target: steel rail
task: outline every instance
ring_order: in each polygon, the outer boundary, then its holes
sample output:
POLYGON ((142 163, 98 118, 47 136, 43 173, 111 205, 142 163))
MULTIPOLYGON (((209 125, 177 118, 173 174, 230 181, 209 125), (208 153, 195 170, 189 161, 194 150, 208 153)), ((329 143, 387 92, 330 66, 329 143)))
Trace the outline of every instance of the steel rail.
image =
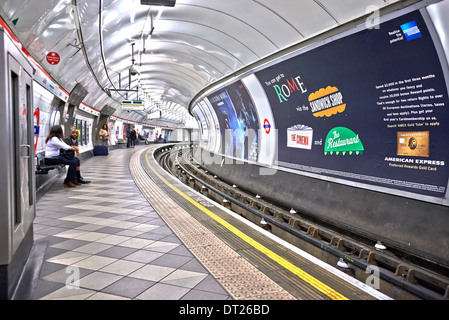
MULTIPOLYGON (((357 257, 351 257, 346 253, 331 245, 304 232, 294 228, 288 224, 280 221, 271 216, 260 211, 230 196, 206 182, 198 177, 179 162, 178 157, 178 151, 176 154, 175 163, 190 177, 227 200, 260 218, 272 225, 299 238, 300 239, 337 257, 342 259, 363 270, 370 270, 373 265, 357 257)), ((431 300, 446 300, 442 296, 431 290, 411 283, 399 277, 389 270, 376 266, 380 270, 379 274, 380 278, 422 299, 431 300)), ((168 149, 167 153, 170 154, 171 146, 164 146, 163 148, 168 149)), ((155 150, 155 154, 160 153, 162 148, 155 150)), ((168 172, 172 175, 175 176, 170 169, 168 172)), ((187 159, 189 163, 191 161, 187 159)))

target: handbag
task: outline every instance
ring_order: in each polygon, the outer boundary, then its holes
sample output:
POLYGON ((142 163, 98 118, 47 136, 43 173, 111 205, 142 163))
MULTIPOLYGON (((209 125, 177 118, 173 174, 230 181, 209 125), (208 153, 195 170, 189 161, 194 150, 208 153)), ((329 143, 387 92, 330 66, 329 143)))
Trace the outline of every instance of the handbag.
POLYGON ((108 135, 106 130, 102 129, 100 131, 100 139, 103 141, 107 141, 108 139, 108 135))

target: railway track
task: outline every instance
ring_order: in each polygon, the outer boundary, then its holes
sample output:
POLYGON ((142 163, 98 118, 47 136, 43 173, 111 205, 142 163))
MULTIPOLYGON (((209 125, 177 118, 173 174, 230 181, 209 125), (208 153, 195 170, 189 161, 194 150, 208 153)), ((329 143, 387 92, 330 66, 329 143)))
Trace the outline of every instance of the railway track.
POLYGON ((155 158, 165 170, 197 191, 239 214, 247 219, 307 252, 330 264, 339 266, 341 270, 359 280, 378 287, 379 291, 396 299, 449 300, 449 270, 428 261, 422 261, 418 258, 410 255, 406 252, 392 248, 380 249, 375 240, 356 234, 352 234, 346 231, 285 207, 279 203, 270 203, 253 193, 240 189, 224 178, 218 177, 205 166, 197 162, 192 156, 193 145, 165 145, 154 152, 155 158))

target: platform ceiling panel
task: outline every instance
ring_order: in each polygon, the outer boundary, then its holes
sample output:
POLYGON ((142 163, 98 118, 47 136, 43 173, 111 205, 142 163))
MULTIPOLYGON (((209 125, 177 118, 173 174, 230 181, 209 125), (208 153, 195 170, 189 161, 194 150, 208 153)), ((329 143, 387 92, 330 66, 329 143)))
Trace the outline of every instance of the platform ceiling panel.
MULTIPOLYGON (((101 111, 105 103, 114 105, 119 115, 127 115, 120 111, 122 98, 149 97, 160 106, 180 106, 187 109, 193 97, 208 86, 263 58, 352 20, 366 15, 370 5, 380 8, 393 4, 398 0, 277 0, 177 0, 174 7, 140 5, 140 0, 33 0, 5 0, 0 3, 0 13, 27 50, 60 85, 69 93, 78 81, 90 91, 83 102, 101 111), (48 52, 57 52, 61 58, 59 64, 51 65, 46 61, 48 52), (131 76, 131 86, 129 82, 129 70, 133 62, 139 73, 131 76), (139 93, 118 91, 125 88, 134 90, 139 89, 139 93)), ((186 116, 177 109, 179 121, 186 116)))

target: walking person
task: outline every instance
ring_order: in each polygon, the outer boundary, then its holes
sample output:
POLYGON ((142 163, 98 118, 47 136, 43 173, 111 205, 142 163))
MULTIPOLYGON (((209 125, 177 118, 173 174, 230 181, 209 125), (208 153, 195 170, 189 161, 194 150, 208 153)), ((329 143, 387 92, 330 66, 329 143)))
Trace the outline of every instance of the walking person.
POLYGON ((60 155, 60 149, 67 150, 72 150, 79 153, 79 148, 76 146, 70 146, 66 144, 63 140, 63 130, 60 125, 56 125, 50 128, 50 132, 46 139, 45 157, 49 165, 58 164, 64 164, 69 166, 66 177, 64 181, 64 187, 68 187, 72 188, 77 185, 81 185, 81 183, 76 181, 77 177, 76 168, 78 164, 77 159, 69 159, 64 156, 60 155))
POLYGON ((135 142, 137 138, 137 134, 135 130, 135 127, 132 127, 129 137, 130 143, 130 147, 133 148, 135 147, 135 142))

